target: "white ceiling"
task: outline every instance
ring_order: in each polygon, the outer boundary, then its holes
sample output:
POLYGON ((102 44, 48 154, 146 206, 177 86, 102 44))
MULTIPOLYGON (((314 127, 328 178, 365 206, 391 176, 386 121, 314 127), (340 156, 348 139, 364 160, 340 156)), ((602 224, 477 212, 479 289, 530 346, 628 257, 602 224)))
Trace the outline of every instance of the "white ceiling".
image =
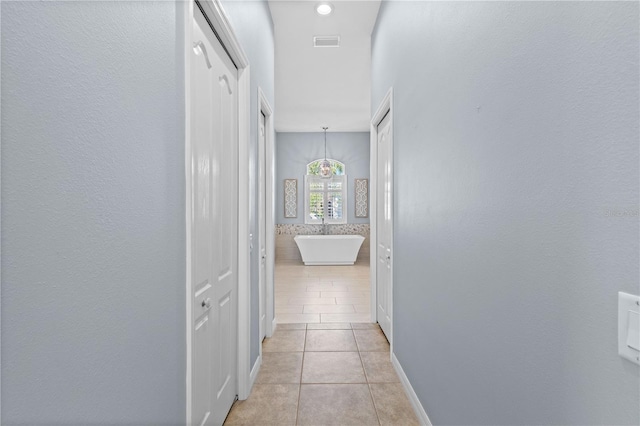
POLYGON ((268 0, 275 28, 275 129, 280 132, 322 132, 323 125, 329 127, 329 131, 369 131, 370 113, 371 66, 370 36, 377 17, 380 1, 354 0, 330 0, 334 7, 333 13, 327 16, 319 16, 314 8, 320 1, 306 0, 268 0), (313 36, 340 35, 340 48, 313 48, 313 36))

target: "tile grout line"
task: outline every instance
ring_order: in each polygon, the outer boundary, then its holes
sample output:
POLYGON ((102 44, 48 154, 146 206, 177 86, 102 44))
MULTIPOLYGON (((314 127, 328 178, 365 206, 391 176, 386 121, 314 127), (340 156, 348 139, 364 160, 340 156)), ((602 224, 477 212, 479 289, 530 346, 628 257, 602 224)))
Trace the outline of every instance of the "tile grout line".
POLYGON ((298 386, 299 391, 298 392, 298 398, 297 402, 296 413, 295 424, 298 425, 299 423, 299 418, 300 402, 302 387, 302 376, 304 369, 304 362, 306 350, 306 346, 307 332, 308 324, 305 324, 305 332, 303 346, 302 358, 300 374, 298 386))
POLYGON ((367 383, 367 387, 369 391, 369 392, 376 415, 378 422, 379 426, 380 425, 382 424, 380 419, 379 412, 378 408, 373 397, 373 395, 371 389, 371 384, 369 383, 367 383))
POLYGON ((356 343, 358 354, 366 381, 367 390, 368 390, 371 402, 379 425, 381 425, 381 423, 377 408, 372 394, 368 376, 365 369, 361 354, 360 347, 359 347, 355 331, 353 328, 353 324, 351 323, 353 337, 356 343))
MULTIPOLYGON (((371 403, 376 414, 376 420, 378 420, 378 424, 381 425, 380 416, 378 413, 378 406, 376 405, 376 401, 373 397, 373 392, 371 392, 371 383, 369 380, 369 375, 367 374, 367 370, 364 366, 364 362, 362 359, 362 351, 360 351, 360 346, 358 346, 358 355, 360 358, 360 363, 362 363, 362 370, 364 370, 364 376, 367 381, 367 389, 369 392, 369 398, 371 398, 371 403)), ((356 342, 356 347, 358 344, 358 340, 356 337, 356 333, 352 323, 351 326, 353 333, 353 337, 356 342)))
POLYGON ((356 341, 356 345, 358 350, 358 355, 360 359, 361 365, 362 366, 365 377, 366 383, 369 384, 369 380, 367 372, 363 362, 361 353, 360 349, 357 344, 357 340, 355 334, 355 332, 353 328, 353 324, 351 324, 352 328, 352 332, 354 336, 354 340, 356 341))
POLYGON ((353 335, 353 339, 356 343, 356 348, 358 351, 358 359, 360 359, 360 365, 362 368, 362 373, 364 374, 364 378, 366 382, 367 389, 369 392, 369 397, 371 400, 371 405, 373 405, 373 410, 376 414, 376 419, 380 425, 380 418, 378 415, 378 410, 376 409, 376 405, 373 400, 373 396, 371 393, 371 386, 369 386, 369 378, 367 375, 367 370, 365 370, 364 365, 362 361, 362 356, 360 353, 360 347, 358 344, 358 340, 356 337, 356 333, 353 327, 353 323, 350 323, 351 327, 351 334, 353 335))

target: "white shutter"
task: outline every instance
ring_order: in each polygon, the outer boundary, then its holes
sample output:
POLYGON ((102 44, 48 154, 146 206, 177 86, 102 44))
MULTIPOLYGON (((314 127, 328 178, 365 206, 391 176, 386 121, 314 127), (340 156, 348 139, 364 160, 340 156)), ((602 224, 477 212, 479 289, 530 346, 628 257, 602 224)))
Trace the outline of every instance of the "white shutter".
POLYGON ((322 224, 324 219, 324 223, 331 224, 342 224, 347 223, 347 179, 345 175, 335 176, 329 179, 325 179, 312 175, 305 175, 305 224, 322 224))
POLYGON ((337 224, 343 224, 347 223, 347 178, 345 174, 340 176, 334 176, 328 181, 325 196, 327 208, 326 211, 327 216, 324 223, 337 224))

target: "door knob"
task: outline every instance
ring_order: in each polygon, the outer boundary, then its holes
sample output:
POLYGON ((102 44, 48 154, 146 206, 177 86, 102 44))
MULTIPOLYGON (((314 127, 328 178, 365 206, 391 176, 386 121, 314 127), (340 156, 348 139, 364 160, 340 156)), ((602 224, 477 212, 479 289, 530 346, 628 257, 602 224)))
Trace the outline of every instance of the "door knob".
POLYGON ((206 298, 208 299, 202 301, 202 307, 205 308, 210 308, 211 306, 211 302, 210 298, 206 298))

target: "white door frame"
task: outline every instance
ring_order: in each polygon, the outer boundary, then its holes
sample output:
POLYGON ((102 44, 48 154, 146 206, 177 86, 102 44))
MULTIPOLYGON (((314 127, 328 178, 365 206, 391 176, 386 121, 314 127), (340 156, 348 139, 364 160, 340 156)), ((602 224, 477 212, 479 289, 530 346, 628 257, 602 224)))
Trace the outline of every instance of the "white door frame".
MULTIPOLYGON (((273 110, 268 101, 262 89, 258 86, 258 120, 261 113, 265 115, 265 153, 264 164, 259 165, 265 168, 265 194, 267 194, 265 202, 265 232, 266 240, 265 244, 266 254, 266 295, 260 294, 260 301, 262 301, 262 297, 266 297, 266 337, 271 337, 275 328, 274 303, 274 270, 275 248, 275 165, 274 161, 275 157, 275 146, 274 142, 275 138, 273 110)), ((260 357, 262 354, 262 345, 260 345, 260 357)))
POLYGON ((393 223, 394 184, 393 171, 393 88, 391 87, 381 102, 371 121, 370 130, 370 242, 370 271, 371 293, 371 319, 373 323, 377 322, 377 203, 378 183, 377 179, 378 157, 377 153, 378 143, 378 126, 388 113, 391 127, 390 132, 392 136, 390 139, 390 157, 391 171, 390 175, 391 183, 391 225, 390 244, 391 248, 390 271, 390 302, 389 300, 391 323, 391 336, 388 336, 390 344, 390 354, 393 354, 393 275, 394 255, 393 246, 394 242, 393 223))
MULTIPOLYGON (((238 360, 237 388, 239 399, 246 399, 250 391, 249 373, 250 352, 250 312, 249 253, 249 141, 250 109, 250 78, 249 61, 233 30, 230 21, 219 0, 199 0, 207 18, 238 70, 238 156, 239 160, 238 203, 239 214, 238 227, 238 360)), ((191 243, 191 231, 193 219, 192 202, 192 176, 193 172, 191 163, 192 145, 190 126, 192 112, 190 105, 192 47, 193 43, 192 37, 193 15, 195 5, 194 1, 178 2, 184 6, 178 12, 183 20, 185 47, 184 57, 185 69, 185 165, 186 203, 186 326, 186 424, 192 424, 191 414, 193 397, 192 392, 192 340, 191 319, 192 315, 191 264, 192 260, 191 243)))

